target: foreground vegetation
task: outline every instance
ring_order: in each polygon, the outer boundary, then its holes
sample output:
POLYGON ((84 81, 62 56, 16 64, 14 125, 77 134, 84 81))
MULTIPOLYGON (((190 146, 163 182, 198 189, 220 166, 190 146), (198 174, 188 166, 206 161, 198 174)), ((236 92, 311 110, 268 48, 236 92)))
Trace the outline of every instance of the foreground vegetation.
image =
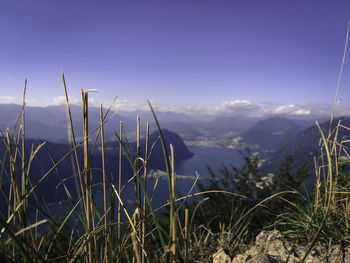
POLYGON ((25 87, 23 97, 23 107, 14 129, 0 134, 6 150, 0 164, 1 170, 0 179, 1 207, 6 206, 6 212, 0 212, 0 262, 210 262, 218 244, 225 248, 232 256, 247 248, 261 229, 278 228, 291 238, 308 245, 311 249, 318 242, 328 245, 339 244, 346 247, 349 243, 350 227, 349 179, 350 175, 347 169, 348 155, 347 145, 350 141, 337 135, 341 129, 350 130, 339 122, 327 131, 320 130, 320 140, 319 157, 314 159, 315 185, 312 192, 302 187, 309 170, 307 163, 292 174, 293 156, 289 156, 280 166, 279 173, 270 178, 265 177, 260 168, 259 156, 250 153, 245 156, 245 163, 241 168, 224 166, 220 176, 215 176, 215 171, 209 170, 212 176, 208 184, 197 183, 201 192, 181 197, 176 197, 176 178, 173 147, 167 145, 154 112, 150 105, 159 134, 159 141, 162 145, 169 189, 169 201, 162 208, 152 207, 152 199, 147 190, 148 160, 152 147, 149 143, 149 126, 147 122, 145 156, 140 156, 140 120, 137 119, 138 130, 136 156, 132 154, 123 138, 123 126, 121 122, 116 138, 119 145, 118 175, 118 183, 111 183, 105 173, 104 153, 104 125, 109 119, 109 108, 105 113, 100 105, 101 123, 93 132, 88 130, 88 91, 82 91, 82 101, 84 132, 84 140, 76 142, 65 81, 62 74, 67 103, 67 110, 71 150, 59 161, 52 159, 52 168, 35 184, 31 183, 30 172, 31 165, 37 153, 45 150, 45 142, 32 149, 28 159, 25 153, 27 147, 25 135, 25 87), (54 173, 65 158, 71 158, 73 166, 72 174, 62 175, 64 179, 73 176, 77 191, 75 199, 62 179, 70 206, 68 212, 59 218, 51 215, 45 205, 36 196, 36 189, 54 173), (100 140, 102 159, 100 184, 103 190, 103 210, 97 208, 94 198, 97 186, 91 182, 95 166, 91 167, 91 142, 100 140), (131 184, 134 184, 135 208, 132 213, 124 205, 122 198, 122 179, 124 175, 121 158, 122 154, 126 156, 133 171, 131 184), (84 147, 84 160, 78 160, 77 147, 84 147))

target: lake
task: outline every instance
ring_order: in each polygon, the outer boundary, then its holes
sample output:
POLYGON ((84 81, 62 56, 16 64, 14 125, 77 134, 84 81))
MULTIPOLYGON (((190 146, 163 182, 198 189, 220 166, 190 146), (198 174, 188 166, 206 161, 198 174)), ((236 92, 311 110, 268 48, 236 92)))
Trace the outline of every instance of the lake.
MULTIPOLYGON (((229 166, 232 165, 239 167, 243 164, 244 159, 239 152, 231 149, 227 149, 210 147, 188 147, 190 151, 194 154, 191 158, 182 162, 175 167, 176 174, 179 175, 176 182, 176 189, 177 197, 186 196, 195 182, 196 172, 199 174, 199 179, 203 182, 210 177, 207 167, 208 164, 214 172, 216 176, 220 177, 220 169, 225 165, 229 166)), ((153 207, 156 208, 166 203, 169 199, 169 188, 167 179, 161 176, 157 183, 157 187, 153 193, 153 189, 156 182, 156 178, 151 178, 148 180, 147 191, 150 196, 154 195, 152 202, 153 207)), ((134 206, 134 188, 133 181, 124 186, 122 193, 122 199, 129 211, 132 211, 134 206)), ((103 208, 103 192, 100 190, 94 194, 96 204, 98 208, 103 208)), ((53 214, 62 214, 62 211, 67 204, 58 205, 56 204, 49 207, 53 214)), ((199 190, 195 187, 192 193, 199 190)))
POLYGON ((244 159, 240 153, 236 150, 220 148, 208 147, 188 147, 189 149, 194 155, 193 157, 189 159, 184 161, 175 168, 176 174, 182 175, 195 176, 197 171, 202 179, 209 177, 209 173, 207 167, 208 164, 217 176, 220 176, 219 170, 225 165, 229 166, 232 165, 240 167, 243 163, 244 159))

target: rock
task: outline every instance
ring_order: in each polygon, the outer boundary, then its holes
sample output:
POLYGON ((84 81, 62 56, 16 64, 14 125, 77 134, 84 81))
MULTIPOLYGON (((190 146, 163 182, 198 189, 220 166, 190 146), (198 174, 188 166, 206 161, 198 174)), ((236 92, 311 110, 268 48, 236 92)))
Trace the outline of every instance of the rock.
POLYGON ((213 263, 231 263, 231 258, 227 255, 223 249, 219 249, 218 252, 213 255, 213 263))
POLYGON ((232 262, 238 263, 243 262, 259 262, 263 263, 284 262, 288 259, 288 262, 299 262, 302 257, 303 253, 301 252, 300 248, 296 246, 292 246, 284 241, 282 234, 276 230, 271 231, 262 231, 256 238, 255 246, 250 249, 243 254, 239 255, 234 258, 232 262))
MULTIPOLYGON (((281 258, 272 256, 266 253, 261 253, 263 254, 259 254, 253 257, 247 261, 245 262, 250 263, 284 263, 284 262, 281 258)), ((233 260, 232 262, 234 262, 233 260)))
MULTIPOLYGON (((236 256, 232 261, 232 263, 283 263, 281 262, 295 263, 300 262, 308 248, 286 241, 283 236, 279 231, 275 230, 273 231, 262 231, 256 238, 255 245, 244 253, 236 256)), ((341 249, 340 245, 336 245, 329 249, 316 247, 309 256, 306 262, 309 263, 324 263, 328 262, 337 263, 350 262, 350 248, 341 249)))

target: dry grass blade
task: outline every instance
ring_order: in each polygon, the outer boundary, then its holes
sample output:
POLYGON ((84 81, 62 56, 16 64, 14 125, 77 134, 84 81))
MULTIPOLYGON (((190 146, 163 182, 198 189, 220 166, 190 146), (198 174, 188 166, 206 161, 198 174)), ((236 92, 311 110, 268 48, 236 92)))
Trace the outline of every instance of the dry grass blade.
POLYGON ((185 221, 184 232, 184 236, 185 250, 184 261, 187 262, 188 248, 188 227, 189 227, 188 225, 189 221, 188 223, 189 215, 189 211, 186 207, 185 212, 185 221))
MULTIPOLYGON (((92 182, 90 164, 89 150, 88 145, 88 92, 81 89, 82 101, 83 112, 83 116, 84 146, 84 173, 86 188, 85 197, 86 203, 85 207, 87 234, 88 236, 93 230, 93 219, 94 217, 92 203, 92 182)), ((93 263, 93 247, 92 240, 89 239, 88 246, 89 263, 93 263)))
POLYGON ((102 164, 103 186, 103 194, 104 206, 104 210, 106 214, 104 216, 104 229, 105 249, 105 255, 104 255, 106 263, 108 259, 108 236, 107 207, 107 201, 106 184, 106 180, 105 163, 105 159, 104 140, 104 130, 103 115, 102 102, 100 105, 100 118, 101 124, 100 122, 101 132, 100 130, 101 138, 101 147, 102 147, 101 151, 102 157, 101 155, 102 160, 102 164))
POLYGON ((174 213, 172 217, 173 222, 172 223, 172 228, 171 235, 172 239, 171 252, 171 259, 173 263, 175 263, 176 259, 176 224, 176 218, 177 220, 175 201, 173 200, 176 200, 176 191, 175 187, 176 183, 176 178, 174 160, 174 149, 172 144, 170 144, 171 156, 171 173, 172 197, 172 202, 174 202, 172 206, 174 207, 173 212, 174 213))
MULTIPOLYGON (((206 191, 198 192, 197 193, 186 195, 188 196, 180 197, 173 201, 177 202, 186 199, 190 197, 200 196, 211 193, 221 193, 234 196, 237 197, 243 198, 247 198, 246 196, 239 194, 223 190, 210 190, 206 191)), ((158 211, 163 208, 170 205, 170 201, 166 203, 155 209, 155 211, 158 211)), ((282 193, 297 193, 294 191, 286 191, 282 193)), ((271 198, 267 198, 266 201, 270 199, 271 198)))
MULTIPOLYGON (((142 243, 140 238, 137 233, 138 233, 135 225, 123 203, 122 200, 119 195, 114 185, 112 183, 112 186, 113 190, 121 205, 124 211, 125 215, 126 215, 130 225, 134 233, 138 243, 140 244, 142 243)), ((143 253, 144 253, 146 257, 147 255, 146 251, 145 251, 142 246, 143 253)))
POLYGON ((337 107, 337 102, 339 89, 342 76, 343 69, 344 67, 347 50, 348 44, 349 35, 350 27, 350 22, 348 22, 347 29, 346 39, 345 44, 343 56, 340 70, 338 78, 336 93, 333 105, 332 113, 330 122, 329 133, 330 133, 334 116, 336 105, 337 107))
MULTIPOLYGON (((121 120, 120 123, 120 135, 119 150, 119 154, 118 173, 118 192, 121 197, 121 193, 122 189, 121 187, 122 181, 122 149, 123 151, 122 144, 123 128, 123 124, 121 120)), ((117 217, 118 227, 118 240, 120 240, 121 236, 121 228, 120 230, 121 222, 121 204, 122 203, 118 202, 118 213, 117 217)), ((111 195, 111 201, 113 196, 114 197, 115 196, 111 195)), ((113 212, 112 214, 114 214, 113 212)), ((111 192, 112 194, 112 191, 111 192)))
POLYGON ((83 201, 84 211, 86 211, 86 202, 84 192, 84 188, 83 184, 82 175, 79 162, 77 150, 77 146, 76 142, 75 135, 72 118, 68 94, 66 84, 64 73, 62 71, 62 78, 65 95, 67 110, 67 119, 68 125, 67 129, 69 142, 71 142, 73 146, 74 152, 75 161, 75 165, 73 164, 74 162, 73 157, 71 156, 73 171, 74 174, 78 174, 79 179, 79 183, 80 184, 76 183, 78 197, 82 197, 83 201), (76 173, 75 169, 76 167, 77 171, 76 173), (80 185, 80 189, 79 191, 79 187, 80 185))
MULTIPOLYGON (((21 235, 23 233, 33 228, 35 228, 40 225, 48 222, 48 220, 46 219, 44 219, 40 221, 35 223, 20 230, 16 233, 15 232, 15 236, 21 235)), ((10 242, 10 238, 9 240, 6 241, 9 242, 10 242)))
MULTIPOLYGON (((25 198, 28 190, 28 177, 26 171, 25 147, 25 99, 27 84, 27 79, 25 79, 25 81, 22 98, 22 106, 21 110, 22 120, 21 128, 22 134, 22 158, 21 156, 22 164, 22 199, 25 199, 22 211, 23 221, 23 227, 27 225, 27 218, 28 200, 25 198)), ((27 236, 23 238, 27 239, 27 236)))

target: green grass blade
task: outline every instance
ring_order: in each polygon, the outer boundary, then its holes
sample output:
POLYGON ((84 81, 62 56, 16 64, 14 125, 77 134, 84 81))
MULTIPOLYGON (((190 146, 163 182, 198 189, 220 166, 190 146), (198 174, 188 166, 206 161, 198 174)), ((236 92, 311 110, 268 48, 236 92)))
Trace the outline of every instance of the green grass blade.
POLYGON ((328 147, 327 141, 321 128, 318 122, 316 120, 316 124, 318 128, 321 135, 324 146, 326 151, 328 164, 329 178, 329 189, 328 193, 326 211, 321 225, 315 235, 312 241, 301 262, 304 263, 307 259, 309 255, 314 247, 317 241, 325 223, 328 216, 329 209, 331 201, 332 192, 333 188, 333 183, 332 166, 332 162, 330 154, 328 147))
MULTIPOLYGON (((25 198, 27 198, 32 194, 41 183, 58 167, 71 153, 85 141, 83 141, 81 142, 73 148, 57 162, 54 166, 50 168, 50 170, 43 175, 39 180, 36 185, 35 184, 27 194, 25 198)), ((20 204, 16 207, 15 212, 16 212, 23 206, 24 202, 24 201, 26 199, 22 200, 20 204)))
MULTIPOLYGON (((42 261, 36 253, 33 253, 33 251, 28 251, 24 248, 23 244, 25 244, 22 239, 18 236, 15 235, 15 231, 12 228, 6 221, 3 217, 1 213, 0 214, 0 223, 7 231, 7 232, 12 239, 11 243, 19 249, 19 251, 28 262, 33 262, 33 259, 29 257, 30 253, 31 252, 35 255, 38 261, 38 262, 42 262, 42 261)), ((28 250, 30 250, 30 247, 28 247, 28 250)))
POLYGON ((141 186, 142 190, 143 191, 146 198, 147 203, 151 212, 151 214, 156 225, 159 238, 163 248, 164 249, 166 248, 164 240, 162 233, 163 232, 165 233, 164 229, 160 226, 159 222, 151 203, 149 197, 143 184, 139 177, 135 166, 134 163, 125 146, 122 142, 121 139, 117 133, 115 133, 116 136, 120 144, 121 144, 127 158, 129 162, 132 167, 134 174, 135 175, 137 179, 137 183, 141 186))
MULTIPOLYGON (((63 185, 66 194, 68 198, 73 206, 74 208, 76 205, 76 204, 73 198, 65 184, 64 182, 63 185)), ((45 144, 43 146, 47 153, 51 161, 54 166, 56 165, 56 163, 51 153, 48 149, 45 144)), ((85 223, 83 219, 78 212, 76 213, 79 218, 81 222, 84 227, 85 228, 86 228, 85 223)), ((55 169, 58 176, 62 181, 63 179, 63 177, 62 177, 58 168, 58 166, 56 166, 56 169, 55 169)))
POLYGON ((50 244, 46 254, 45 256, 45 260, 47 260, 49 253, 52 247, 54 242, 58 235, 62 230, 64 226, 68 220, 71 216, 72 214, 78 206, 80 202, 83 199, 80 199, 68 214, 62 223, 59 227, 52 240, 50 244))
MULTIPOLYGON (((172 189, 172 185, 171 174, 169 157, 165 143, 164 137, 157 118, 154 110, 150 102, 148 100, 148 104, 150 108, 157 127, 159 134, 162 147, 164 156, 166 169, 168 176, 169 195, 170 205, 170 222, 169 237, 173 236, 172 235, 172 231, 173 229, 172 225, 174 212, 174 203, 172 189)), ((169 238, 169 244, 170 246, 171 238, 169 238)))

